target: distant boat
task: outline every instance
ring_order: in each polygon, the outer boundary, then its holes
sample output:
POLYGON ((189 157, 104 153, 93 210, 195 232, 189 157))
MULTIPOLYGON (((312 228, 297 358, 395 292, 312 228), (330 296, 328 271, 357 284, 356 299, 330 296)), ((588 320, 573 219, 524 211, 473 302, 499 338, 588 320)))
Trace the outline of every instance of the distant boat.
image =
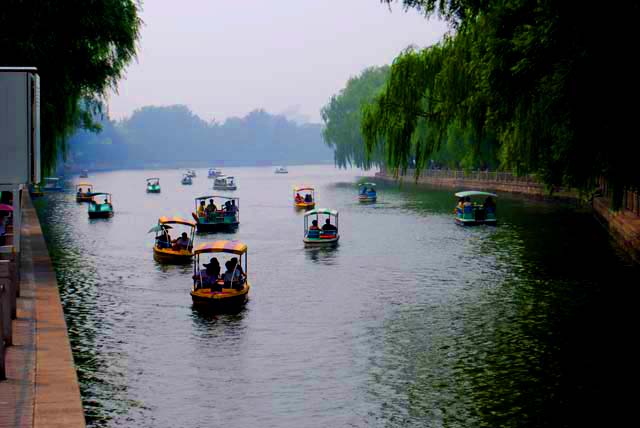
POLYGON ((41 188, 45 191, 64 191, 64 188, 62 182, 59 178, 55 177, 46 177, 44 186, 41 188))
POLYGON ((215 178, 214 182, 213 189, 218 190, 227 190, 232 191, 238 189, 235 182, 235 178, 232 176, 220 176, 215 178))
POLYGON ((187 170, 187 173, 186 174, 193 178, 197 177, 196 176, 196 174, 195 170, 187 170))
POLYGON ((147 181, 146 192, 149 193, 159 193, 161 192, 161 188, 159 182, 159 178, 153 177, 154 178, 149 178, 145 181, 147 181))
POLYGON ((191 185, 192 183, 192 179, 190 175, 186 174, 184 174, 182 179, 181 182, 184 185, 191 185))
POLYGON ((213 178, 218 177, 222 175, 222 171, 216 168, 210 168, 208 171, 208 178, 213 178))
POLYGON ((88 176, 88 171, 87 169, 83 169, 80 174, 80 177, 83 178, 87 178, 88 176))
POLYGON ((285 166, 281 166, 277 168, 276 167, 275 172, 277 174, 287 174, 288 172, 287 168, 285 166))

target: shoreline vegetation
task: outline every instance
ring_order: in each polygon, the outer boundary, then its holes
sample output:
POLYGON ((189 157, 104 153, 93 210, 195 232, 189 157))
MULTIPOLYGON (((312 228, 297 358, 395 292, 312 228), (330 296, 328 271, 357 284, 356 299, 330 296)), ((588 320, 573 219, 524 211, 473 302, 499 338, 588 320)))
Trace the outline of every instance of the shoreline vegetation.
POLYGON ((234 165, 271 165, 313 163, 328 163, 333 161, 333 152, 322 141, 322 124, 299 123, 284 116, 271 114, 263 110, 254 110, 242 118, 232 117, 221 123, 212 120, 208 122, 200 118, 184 105, 163 106, 165 107, 148 106, 137 110, 129 117, 119 121, 113 121, 106 117, 95 117, 96 122, 100 124, 101 132, 97 133, 80 129, 69 139, 66 159, 63 163, 75 169, 98 169, 145 168, 151 165, 158 168, 234 165))

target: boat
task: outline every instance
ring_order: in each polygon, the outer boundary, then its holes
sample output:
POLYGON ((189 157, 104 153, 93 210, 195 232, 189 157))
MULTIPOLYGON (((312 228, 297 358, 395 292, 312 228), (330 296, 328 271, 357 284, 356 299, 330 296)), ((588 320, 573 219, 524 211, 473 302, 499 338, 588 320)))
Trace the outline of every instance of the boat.
POLYGON ((93 184, 86 182, 81 182, 76 185, 76 202, 91 202, 93 193, 93 184))
POLYGON ((88 214, 90 219, 97 218, 107 218, 113 216, 114 211, 113 210, 112 198, 110 193, 98 192, 100 193, 93 193, 91 201, 88 208, 88 214))
POLYGON ((376 184, 374 183, 365 182, 359 184, 359 193, 358 198, 360 203, 375 203, 377 199, 376 184))
POLYGON ((235 178, 232 176, 227 176, 221 175, 223 176, 216 177, 214 181, 213 188, 215 190, 227 190, 232 191, 237 189, 235 182, 235 178))
MULTIPOLYGON (((196 225, 194 221, 175 216, 175 217, 164 217, 159 217, 158 224, 148 232, 156 232, 153 250, 154 259, 160 263, 173 264, 186 264, 191 262, 193 255, 193 246, 195 230, 196 225), (182 226, 187 229, 182 231, 186 234, 189 241, 186 247, 174 244, 171 235, 170 229, 176 230, 176 226, 182 226)), ((181 234, 179 229, 174 235, 174 238, 178 238, 181 234)))
POLYGON ((293 189, 294 207, 302 209, 311 209, 315 207, 315 191, 313 187, 307 187, 296 187, 293 189), (304 196, 299 193, 304 193, 304 196))
POLYGON ((214 178, 223 175, 221 171, 222 170, 220 170, 216 168, 210 168, 208 171, 208 178, 214 178))
POLYGON ((88 178, 88 171, 87 169, 83 169, 80 174, 80 178, 88 178))
POLYGON ((191 214, 196 222, 196 227, 198 232, 204 233, 224 231, 233 231, 239 226, 240 210, 239 198, 234 198, 217 195, 211 195, 195 198, 195 211, 191 214), (207 202, 213 202, 215 209, 207 210, 207 202))
POLYGON ((251 286, 248 279, 247 245, 239 241, 222 240, 201 244, 195 248, 193 262, 193 285, 190 293, 194 304, 208 305, 212 307, 222 308, 243 305, 247 300, 251 286), (200 258, 207 254, 215 254, 235 255, 238 260, 233 270, 232 278, 236 278, 236 271, 238 271, 237 280, 225 281, 221 278, 209 276, 205 269, 200 269, 200 258))
POLYGON ((159 182, 159 178, 155 177, 151 177, 153 178, 147 178, 146 181, 147 183, 146 188, 146 192, 149 193, 159 193, 161 192, 161 188, 159 182))
POLYGON ((338 231, 338 211, 324 208, 309 210, 304 215, 304 234, 303 241, 306 246, 331 245, 337 244, 340 238, 338 231), (333 217, 333 223, 331 220, 333 217))
POLYGON ((187 175, 188 175, 193 178, 195 178, 197 176, 195 170, 187 170, 187 175))
POLYGON ((44 195, 44 193, 42 190, 41 186, 38 184, 33 184, 29 186, 29 192, 32 197, 40 197, 44 195))
POLYGON ((497 194, 481 191, 461 191, 454 194, 458 199, 458 204, 455 209, 455 223, 462 226, 479 225, 497 225, 496 208, 494 199, 497 198, 497 194), (478 198, 485 198, 483 203, 476 202, 478 198))
POLYGON ((287 174, 288 172, 287 168, 284 166, 280 166, 275 169, 275 173, 278 174, 287 174))
POLYGON ((45 191, 64 191, 62 180, 56 177, 46 177, 44 186, 41 188, 45 191))
POLYGON ((187 175, 188 174, 183 174, 183 179, 182 177, 181 183, 184 185, 190 185, 192 184, 192 180, 191 176, 187 175))

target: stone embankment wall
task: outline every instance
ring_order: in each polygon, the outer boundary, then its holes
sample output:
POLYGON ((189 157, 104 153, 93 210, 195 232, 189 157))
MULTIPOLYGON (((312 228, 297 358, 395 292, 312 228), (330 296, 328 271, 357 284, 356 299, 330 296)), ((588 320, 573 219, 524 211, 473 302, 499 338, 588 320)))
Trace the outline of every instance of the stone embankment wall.
POLYGON ((640 263, 640 216, 636 215, 633 211, 626 209, 615 212, 610 209, 610 200, 605 197, 599 197, 593 199, 592 205, 596 216, 608 231, 612 237, 631 257, 635 262, 640 263))
MULTIPOLYGON (((534 178, 530 176, 520 177, 508 172, 470 171, 472 172, 447 170, 427 170, 422 172, 417 181, 418 184, 423 184, 449 188, 457 190, 477 190, 516 193, 545 198, 549 197, 549 190, 534 178)), ((385 172, 376 173, 376 177, 382 179, 390 181, 400 181, 415 183, 415 171, 409 169, 405 174, 397 178, 385 172)), ((569 198, 578 198, 575 193, 558 188, 553 191, 554 197, 569 198)))

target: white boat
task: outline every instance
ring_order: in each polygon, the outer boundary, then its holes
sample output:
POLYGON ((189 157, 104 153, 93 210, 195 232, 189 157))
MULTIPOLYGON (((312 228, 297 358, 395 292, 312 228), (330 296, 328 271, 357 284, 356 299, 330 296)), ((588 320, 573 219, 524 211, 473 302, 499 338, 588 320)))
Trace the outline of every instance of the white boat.
POLYGON ((288 172, 287 168, 285 166, 281 166, 277 168, 276 167, 275 172, 277 174, 287 174, 288 172))
POLYGON ((238 189, 235 182, 235 178, 232 176, 220 176, 215 178, 214 182, 213 189, 218 190, 227 190, 232 191, 238 189))
POLYGON ((195 170, 187 170, 187 173, 186 174, 191 177, 194 178, 196 177, 196 173, 195 170))
POLYGON ((182 179, 181 182, 184 185, 191 185, 192 183, 192 179, 190 175, 184 174, 182 179))
POLYGON ((83 178, 87 178, 88 176, 88 171, 87 169, 83 169, 80 174, 80 177, 83 178))
POLYGON ((220 169, 214 168, 210 168, 208 171, 208 178, 214 178, 223 175, 220 169))

